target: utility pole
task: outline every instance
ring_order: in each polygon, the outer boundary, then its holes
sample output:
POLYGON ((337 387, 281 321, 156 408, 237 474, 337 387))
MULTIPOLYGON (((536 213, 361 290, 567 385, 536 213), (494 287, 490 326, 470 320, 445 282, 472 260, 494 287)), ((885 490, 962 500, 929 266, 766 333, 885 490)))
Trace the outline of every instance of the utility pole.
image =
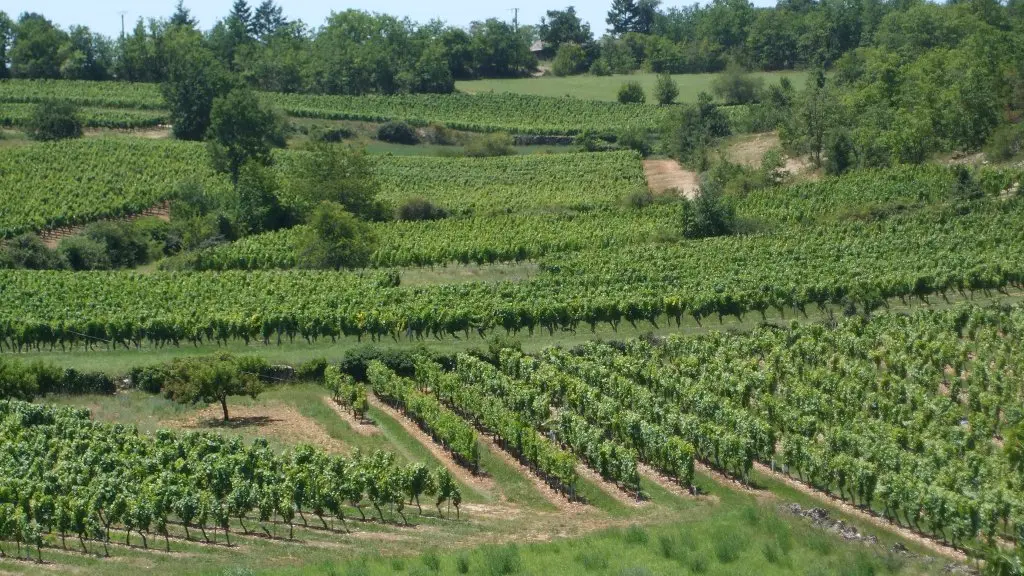
POLYGON ((518 16, 519 8, 513 8, 509 10, 513 13, 513 25, 515 30, 518 31, 518 16))
POLYGON ((119 13, 121 20, 121 36, 122 40, 124 39, 125 35, 125 16, 127 13, 127 11, 120 11, 119 13))

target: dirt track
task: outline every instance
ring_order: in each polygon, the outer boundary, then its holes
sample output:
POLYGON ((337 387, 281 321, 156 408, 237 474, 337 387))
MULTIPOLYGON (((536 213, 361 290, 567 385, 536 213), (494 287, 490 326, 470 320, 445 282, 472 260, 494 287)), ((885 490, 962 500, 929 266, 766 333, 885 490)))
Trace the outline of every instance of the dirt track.
POLYGON ((645 160, 643 164, 649 190, 655 194, 663 194, 671 190, 677 190, 687 197, 692 199, 697 193, 699 186, 699 179, 696 172, 684 169, 674 160, 669 159, 665 160, 645 160))

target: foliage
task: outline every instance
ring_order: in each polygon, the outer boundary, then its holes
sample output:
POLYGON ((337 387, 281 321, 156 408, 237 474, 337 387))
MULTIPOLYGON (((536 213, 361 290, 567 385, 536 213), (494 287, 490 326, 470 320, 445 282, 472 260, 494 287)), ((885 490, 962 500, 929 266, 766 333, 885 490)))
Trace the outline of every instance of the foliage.
POLYGON ((474 137, 467 144, 465 148, 465 155, 472 158, 484 158, 491 157, 510 156, 515 154, 512 137, 507 134, 501 133, 494 133, 474 137))
POLYGON ((396 219, 402 221, 425 221, 438 220, 448 217, 448 212, 444 208, 435 205, 423 198, 419 197, 415 197, 407 200, 399 206, 396 212, 396 219))
POLYGON ((20 362, 7 357, 0 357, 0 401, 13 399, 31 401, 39 391, 35 375, 25 366, 20 362))
POLYGON ((624 148, 633 150, 644 156, 648 156, 652 150, 650 139, 650 135, 647 130, 640 128, 628 128, 618 135, 617 143, 624 148))
POLYGON ((374 174, 372 165, 364 150, 342 145, 334 145, 326 143, 315 143, 306 152, 298 155, 286 171, 287 182, 285 191, 301 213, 310 213, 323 202, 331 202, 341 205, 346 211, 364 218, 379 218, 383 216, 382 207, 377 198, 380 187, 374 174))
POLYGON ((105 243, 84 235, 78 235, 62 239, 57 248, 57 252, 60 258, 67 262, 70 268, 77 271, 88 270, 106 270, 113 267, 105 243))
POLYGON ((662 105, 668 105, 674 103, 679 94, 679 89, 676 83, 668 73, 658 75, 657 83, 655 89, 655 94, 657 102, 662 105))
POLYGON ((236 182, 243 166, 249 163, 271 164, 270 146, 283 146, 284 138, 280 131, 280 121, 272 111, 266 107, 252 91, 242 88, 236 88, 213 101, 210 116, 210 123, 207 135, 213 166, 219 171, 229 173, 236 182))
POLYGON ((238 198, 238 203, 236 221, 243 234, 254 234, 276 230, 285 226, 289 221, 289 215, 281 205, 277 195, 279 190, 275 174, 256 162, 250 161, 241 167, 235 186, 238 198))
POLYGON ((0 256, 0 267, 15 268, 22 268, 32 270, 43 270, 64 268, 66 263, 57 252, 51 251, 36 234, 26 233, 7 240, 4 244, 0 256))
POLYGON ((82 124, 77 107, 69 102, 52 101, 50 102, 42 102, 34 106, 30 116, 25 123, 27 135, 34 140, 48 141, 78 138, 82 136, 82 124))
POLYGON ((264 386, 259 377, 259 373, 253 369, 251 358, 237 357, 225 353, 210 357, 188 357, 174 359, 168 369, 169 376, 162 390, 167 397, 181 403, 219 403, 222 409, 224 422, 230 421, 227 401, 230 396, 247 395, 254 399, 262 392, 264 386))
POLYGON ((1024 123, 1005 125, 995 130, 992 134, 984 149, 985 155, 988 160, 997 162, 1010 160, 1018 156, 1024 149, 1024 123))
POLYGON ((826 172, 831 175, 838 175, 843 173, 850 169, 856 162, 854 155, 853 143, 849 137, 845 132, 838 132, 831 136, 825 152, 826 158, 825 166, 826 172))
POLYGON ((324 201, 315 208, 309 219, 309 225, 300 247, 297 259, 302 267, 316 269, 336 269, 366 266, 376 243, 372 229, 338 204, 324 201))
POLYGON ((697 104, 683 106, 669 116, 662 127, 662 145, 665 153, 685 163, 702 167, 706 162, 708 151, 716 139, 729 135, 730 131, 728 122, 718 106, 713 103, 709 95, 702 93, 697 104))
POLYGON ((617 99, 620 104, 643 104, 646 100, 646 95, 642 86, 639 82, 626 82, 619 88, 617 99))
POLYGON ((715 95, 722 99, 728 105, 739 105, 755 103, 760 99, 763 81, 750 75, 743 67, 734 62, 730 62, 725 71, 718 75, 712 85, 712 89, 715 95))
POLYGON ((200 140, 205 137, 211 123, 211 114, 215 100, 229 91, 231 81, 222 66, 202 44, 201 37, 191 32, 180 29, 171 33, 168 40, 171 54, 167 69, 166 79, 160 86, 160 91, 169 110, 175 137, 185 140, 200 140))
POLYGON ((580 74, 587 70, 588 62, 586 53, 580 45, 573 42, 567 42, 562 44, 557 48, 557 53, 552 63, 552 72, 557 76, 568 76, 580 74))
POLYGON ((389 122, 381 125, 377 132, 377 139, 386 142, 409 145, 414 145, 419 143, 420 139, 414 128, 403 122, 400 121, 396 122, 389 122))

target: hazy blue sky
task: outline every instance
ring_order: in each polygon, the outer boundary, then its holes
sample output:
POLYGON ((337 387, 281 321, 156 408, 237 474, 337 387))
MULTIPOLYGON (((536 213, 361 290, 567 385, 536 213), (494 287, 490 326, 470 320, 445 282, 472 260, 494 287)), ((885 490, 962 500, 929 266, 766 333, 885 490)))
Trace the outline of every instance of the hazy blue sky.
MULTIPOLYGON (((465 25, 473 21, 494 18, 512 21, 511 8, 519 7, 520 24, 535 24, 553 4, 551 0, 457 0, 453 1, 421 0, 350 0, 346 2, 330 2, 322 0, 278 0, 289 19, 300 19, 312 26, 320 26, 331 12, 354 8, 408 17, 417 22, 425 22, 433 18, 440 18, 454 25, 465 25)), ((0 3, 0 8, 14 18, 24 11, 38 12, 65 28, 71 24, 85 24, 95 31, 110 35, 120 34, 120 11, 126 11, 125 21, 129 29, 138 17, 170 16, 177 0, 5 0, 0 3)), ((199 20, 202 28, 207 29, 229 12, 233 0, 185 0, 185 4, 199 20)), ((612 0, 575 1, 576 10, 584 20, 589 21, 595 34, 599 35, 605 31, 605 17, 612 0)), ((559 0, 553 6, 569 5, 573 0, 559 0)), ((258 5, 260 0, 250 0, 250 5, 258 5)))

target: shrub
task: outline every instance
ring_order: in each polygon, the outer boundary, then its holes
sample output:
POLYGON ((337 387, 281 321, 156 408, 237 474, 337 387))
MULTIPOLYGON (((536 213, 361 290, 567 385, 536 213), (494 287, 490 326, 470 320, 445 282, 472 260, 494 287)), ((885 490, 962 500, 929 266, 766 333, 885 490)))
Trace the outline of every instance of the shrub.
POLYGON ((129 373, 129 380, 132 388, 152 394, 157 394, 161 392, 169 376, 167 369, 161 366, 148 366, 132 368, 129 373))
POLYGON ((441 560, 435 551, 431 550, 424 553, 421 557, 423 563, 430 571, 437 572, 440 570, 441 560))
POLYGON ((555 76, 566 76, 580 74, 586 70, 587 60, 586 53, 580 45, 570 42, 566 42, 560 46, 554 59, 552 65, 552 71, 555 76))
POLYGON ((331 202, 322 202, 314 211, 309 221, 309 228, 300 248, 298 261, 302 267, 313 269, 335 269, 361 267, 368 264, 376 243, 372 230, 368 224, 359 220, 338 204, 331 202))
POLYGON ((673 104, 679 94, 679 89, 677 84, 672 78, 670 74, 666 73, 658 76, 655 92, 656 98, 659 104, 666 105, 673 104))
POLYGON ((624 83, 619 89, 617 98, 619 102, 624 104, 637 103, 642 103, 646 102, 646 95, 641 84, 635 81, 624 83))
POLYGON ((739 556, 739 551, 733 542, 728 538, 718 538, 714 545, 714 549, 715 555, 719 562, 723 564, 728 564, 735 561, 739 556))
POLYGON ((763 83, 762 79, 751 76, 748 71, 735 62, 730 62, 724 71, 716 77, 712 84, 712 91, 727 104, 749 104, 758 101, 763 83))
POLYGON ((637 151, 644 156, 648 156, 651 152, 651 145, 648 131, 639 127, 627 127, 618 136, 617 141, 620 146, 637 151))
POLYGON ((486 157, 507 156, 516 154, 512 137, 503 133, 494 133, 478 136, 472 139, 466 147, 465 151, 465 155, 469 157, 486 157))
POLYGON ((300 364, 295 371, 295 376, 301 380, 323 380, 325 371, 328 364, 327 358, 322 357, 318 357, 309 360, 300 364))
POLYGON ((695 199, 683 202, 683 237, 692 239, 731 235, 734 231, 736 220, 734 207, 724 198, 716 185, 703 184, 695 199))
POLYGON ((631 207, 637 209, 641 209, 654 203, 655 198, 652 192, 647 189, 638 190, 628 195, 625 202, 631 207))
POLYGON ((130 222, 122 221, 106 221, 91 224, 85 230, 85 235, 90 239, 104 246, 111 266, 115 268, 130 268, 148 262, 150 253, 149 243, 130 222))
POLYGON ((62 239, 57 249, 58 254, 74 271, 93 270, 106 270, 111 268, 111 262, 106 250, 106 245, 92 238, 82 235, 78 235, 62 239))
POLYGON ((714 104, 710 95, 706 93, 700 93, 697 104, 682 106, 668 115, 662 128, 661 142, 665 153, 682 162, 697 166, 706 163, 707 152, 718 138, 728 136, 730 132, 728 120, 719 108, 714 104))
POLYGON ((590 74, 597 76, 609 76, 613 73, 607 62, 603 59, 599 58, 593 62, 589 70, 590 74))
POLYGON ((78 138, 82 136, 82 123, 78 115, 78 110, 76 106, 68 102, 62 101, 47 101, 34 105, 26 127, 28 136, 32 139, 40 141, 49 141, 65 139, 78 138))
POLYGON ((849 136, 845 132, 841 131, 831 137, 826 147, 826 157, 825 168, 827 173, 831 175, 839 175, 844 173, 852 167, 855 161, 854 155, 855 153, 853 143, 849 136))
POLYGON ((688 565, 690 571, 695 574, 702 574, 706 572, 708 567, 707 561, 704 557, 700 556, 695 556, 690 558, 688 565))
POLYGON ((13 399, 29 401, 33 400, 38 391, 37 379, 21 362, 0 356, 0 400, 13 399))
POLYGON ((429 201, 423 198, 415 197, 407 200, 399 206, 396 212, 396 219, 403 221, 423 221, 438 220, 448 217, 448 212, 444 209, 434 205, 429 201))
POLYGON ((21 268, 36 270, 57 269, 65 268, 66 264, 55 251, 49 249, 35 233, 26 233, 7 241, 3 246, 3 255, 6 267, 21 268))
POLYGON ((380 126, 377 133, 378 140, 391 143, 410 145, 418 144, 420 140, 415 130, 405 122, 389 122, 380 126))
POLYGON ((1010 124, 1002 126, 995 130, 990 137, 988 142, 984 148, 984 152, 987 159, 991 161, 999 162, 1011 160, 1024 150, 1024 123, 1014 125, 1010 124))
POLYGON ((356 381, 363 382, 367 380, 366 372, 368 364, 375 360, 379 361, 400 376, 410 378, 415 376, 415 352, 388 348, 382 349, 370 344, 347 351, 339 364, 340 371, 353 377, 356 381))
POLYGON ((425 138, 429 143, 439 145, 453 145, 457 143, 457 138, 451 129, 444 125, 435 123, 428 126, 425 130, 425 138))

